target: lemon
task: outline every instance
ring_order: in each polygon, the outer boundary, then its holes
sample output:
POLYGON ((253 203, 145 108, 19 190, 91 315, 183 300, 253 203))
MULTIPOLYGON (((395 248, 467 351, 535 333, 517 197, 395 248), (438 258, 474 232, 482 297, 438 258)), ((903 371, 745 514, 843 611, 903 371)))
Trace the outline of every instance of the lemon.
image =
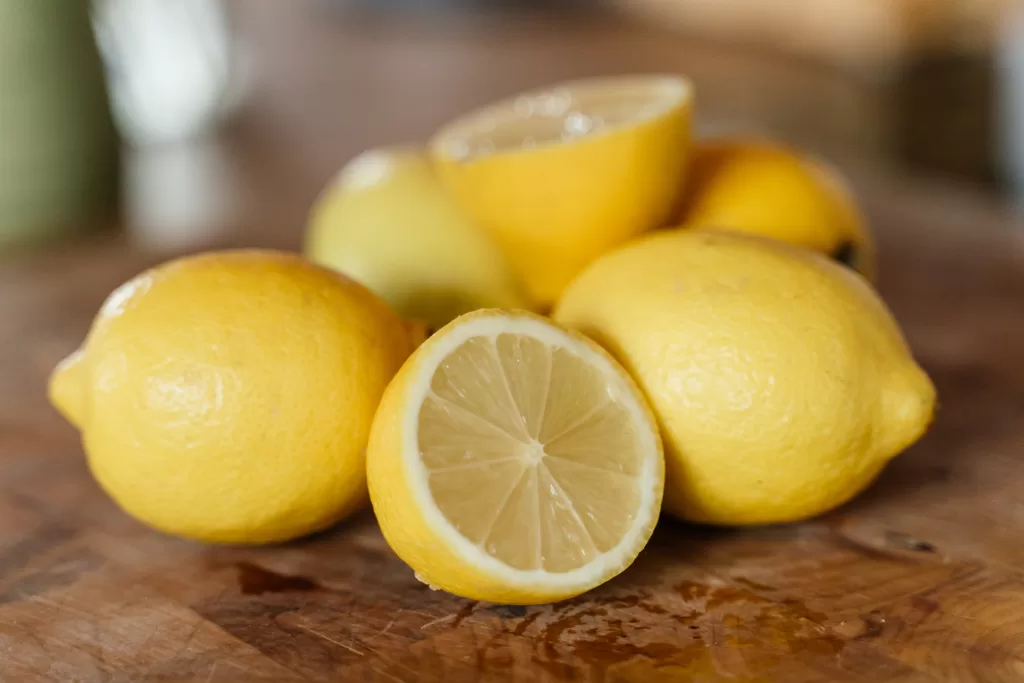
POLYGON ((386 385, 413 347, 400 319, 371 292, 342 276, 283 253, 238 250, 181 259, 145 272, 116 290, 103 305, 83 345, 54 371, 50 383, 51 401, 80 429, 91 469, 101 486, 131 515, 163 531, 205 541, 232 543, 279 542, 324 528, 366 502, 365 449, 373 414, 386 385))
POLYGON ((813 516, 843 503, 868 485, 891 458, 919 438, 931 421, 936 398, 932 382, 915 363, 894 320, 879 297, 858 274, 815 253, 772 240, 722 232, 662 231, 600 258, 573 282, 555 311, 555 320, 592 336, 624 364, 648 397, 662 429, 667 465, 665 500, 668 511, 689 520, 722 524, 750 524, 788 522, 813 516))
POLYGON ((463 206, 502 246, 537 306, 550 307, 568 283, 585 265, 612 247, 647 230, 667 224, 677 209, 685 178, 691 127, 691 89, 687 80, 668 76, 638 76, 574 82, 528 93, 471 113, 442 128, 432 140, 432 151, 442 177, 463 206))
POLYGON ((510 604, 534 604, 569 598, 604 582, 627 568, 648 541, 658 516, 664 480, 664 463, 655 422, 638 391, 621 367, 593 342, 534 315, 489 310, 461 317, 433 336, 411 356, 386 391, 372 428, 367 464, 372 503, 386 540, 423 582, 464 597, 510 604))
POLYGON ((462 313, 485 307, 527 308, 527 302, 498 246, 473 224, 444 189, 423 149, 407 148, 372 150, 351 161, 323 193, 312 210, 305 251, 313 261, 335 268, 367 286, 391 304, 403 317, 427 321, 435 330, 462 313))
POLYGON ((685 206, 681 221, 685 228, 721 229, 769 237, 822 252, 872 278, 875 272, 875 252, 871 237, 851 191, 838 171, 830 166, 773 142, 739 138, 723 138, 697 141, 694 146, 685 206))

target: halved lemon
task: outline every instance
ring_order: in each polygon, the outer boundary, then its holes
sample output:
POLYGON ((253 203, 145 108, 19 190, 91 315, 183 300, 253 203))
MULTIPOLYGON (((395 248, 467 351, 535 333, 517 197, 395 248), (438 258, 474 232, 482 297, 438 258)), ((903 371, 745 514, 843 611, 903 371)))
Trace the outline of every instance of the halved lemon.
POLYGON ((460 317, 429 339, 411 357, 388 388, 374 420, 368 452, 368 479, 374 509, 387 542, 425 583, 464 597, 508 604, 537 604, 573 597, 610 579, 630 565, 649 539, 658 517, 664 483, 664 461, 656 424, 639 390, 621 367, 595 343, 533 314, 486 310, 460 317))
POLYGON ((665 226, 679 208, 690 150, 692 89, 686 78, 658 75, 620 77, 572 82, 521 95, 468 114, 442 128, 432 139, 431 150, 443 181, 480 226, 494 236, 522 278, 535 303, 543 307, 554 303, 563 289, 582 268, 611 247, 649 229, 665 226))

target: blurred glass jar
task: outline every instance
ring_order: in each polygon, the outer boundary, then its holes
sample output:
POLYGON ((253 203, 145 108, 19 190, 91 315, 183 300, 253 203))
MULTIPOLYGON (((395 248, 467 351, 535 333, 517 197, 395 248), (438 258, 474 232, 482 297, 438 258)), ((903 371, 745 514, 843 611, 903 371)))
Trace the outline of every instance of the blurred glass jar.
POLYGON ((1007 175, 1019 204, 1024 208, 1024 4, 1017 3, 1011 12, 1003 26, 999 66, 1001 86, 1001 143, 1007 175))
POLYGON ((198 136, 210 129, 234 102, 237 95, 237 83, 232 80, 232 43, 225 10, 220 0, 94 0, 93 16, 100 49, 107 66, 115 118, 122 132, 131 142, 141 146, 177 142, 198 136))
POLYGON ((57 0, 0 0, 0 249, 73 231, 97 223, 100 216, 114 212, 118 192, 119 144, 110 115, 102 65, 92 36, 88 2, 57 0))

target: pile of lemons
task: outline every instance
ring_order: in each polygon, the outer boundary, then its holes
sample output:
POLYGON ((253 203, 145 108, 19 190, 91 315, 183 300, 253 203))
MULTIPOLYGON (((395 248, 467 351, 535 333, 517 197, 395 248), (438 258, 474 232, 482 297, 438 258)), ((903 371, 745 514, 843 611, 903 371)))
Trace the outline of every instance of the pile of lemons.
POLYGON ((564 599, 601 584, 628 567, 647 542, 662 509, 685 520, 726 525, 784 523, 818 515, 853 497, 928 427, 937 401, 932 383, 914 361, 892 316, 870 285, 875 266, 873 246, 851 194, 834 170, 770 141, 691 139, 692 88, 682 77, 642 76, 570 83, 522 95, 466 115, 441 129, 425 147, 369 151, 348 164, 320 197, 311 215, 306 256, 262 251, 215 252, 181 259, 143 273, 111 294, 80 347, 51 376, 50 399, 81 430, 91 469, 102 486, 131 515, 165 532, 217 543, 265 543, 287 540, 330 526, 370 500, 388 543, 423 581, 465 597, 522 605, 564 599))

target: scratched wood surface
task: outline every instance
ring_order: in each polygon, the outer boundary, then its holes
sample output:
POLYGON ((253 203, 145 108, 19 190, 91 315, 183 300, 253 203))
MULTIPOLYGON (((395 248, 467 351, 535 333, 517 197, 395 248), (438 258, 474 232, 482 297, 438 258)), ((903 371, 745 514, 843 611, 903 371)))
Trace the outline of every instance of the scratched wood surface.
MULTIPOLYGON (((0 261, 0 681, 604 681, 884 682, 1024 681, 1024 288, 1024 225, 992 202, 964 191, 860 172, 855 176, 881 244, 884 294, 903 324, 916 353, 938 384, 942 406, 932 433, 891 465, 872 489, 839 511, 806 524, 753 530, 716 530, 663 520, 647 550, 626 574, 585 596, 557 605, 512 608, 476 603, 429 590, 389 551, 368 512, 312 538, 276 547, 249 549, 210 547, 161 536, 123 515, 88 475, 76 434, 45 404, 44 378, 54 363, 79 342, 103 297, 122 280, 169 254, 146 246, 147 217, 128 218, 128 230, 0 261)), ((244 16, 251 37, 280 31, 293 38, 266 46, 262 53, 277 76, 256 88, 252 107, 202 154, 214 154, 227 205, 200 242, 295 247, 306 208, 333 164, 367 143, 422 134, 430 120, 494 94, 568 71, 603 70, 617 31, 581 29, 544 37, 544 29, 507 29, 461 41, 403 34, 400 50, 459 69, 440 85, 451 103, 416 107, 424 92, 364 91, 367 78, 412 79, 359 56, 387 53, 386 31, 336 47, 330 28, 297 28, 271 4, 262 5, 272 19, 244 16), (529 57, 517 68, 512 57, 524 44, 578 61, 549 68, 529 57), (501 84, 488 82, 481 67, 463 66, 484 45, 497 52, 501 84), (363 105, 386 116, 349 108, 332 88, 362 92, 363 105), (329 72, 302 69, 327 60, 329 72)), ((680 68, 714 54, 655 51, 630 68, 680 68)))

